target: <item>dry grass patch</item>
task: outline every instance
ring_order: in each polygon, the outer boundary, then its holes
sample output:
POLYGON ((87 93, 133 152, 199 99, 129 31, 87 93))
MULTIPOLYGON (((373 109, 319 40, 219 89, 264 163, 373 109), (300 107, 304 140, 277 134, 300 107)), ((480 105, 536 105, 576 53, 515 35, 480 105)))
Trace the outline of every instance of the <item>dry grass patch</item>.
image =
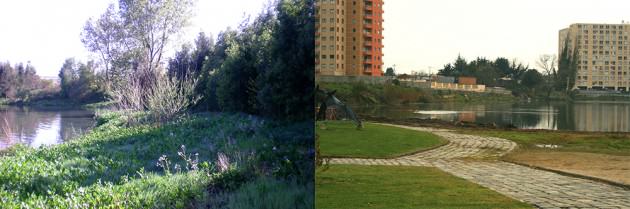
POLYGON ((630 185, 630 156, 621 156, 604 154, 577 152, 568 152, 539 150, 529 150, 512 153, 505 157, 505 160, 533 166, 565 172, 594 177, 627 185, 630 185))

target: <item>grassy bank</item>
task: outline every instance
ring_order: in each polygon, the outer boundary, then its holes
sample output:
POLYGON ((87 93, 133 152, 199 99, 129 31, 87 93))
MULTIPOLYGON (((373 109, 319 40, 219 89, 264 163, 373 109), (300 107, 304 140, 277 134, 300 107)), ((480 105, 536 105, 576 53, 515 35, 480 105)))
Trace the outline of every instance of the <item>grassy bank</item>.
POLYGON ((253 116, 238 114, 200 114, 182 118, 170 123, 158 125, 141 123, 143 113, 130 117, 116 113, 107 113, 98 118, 99 126, 89 133, 64 144, 38 149, 15 147, 4 153, 0 160, 0 208, 217 208, 248 208, 255 207, 282 208, 307 207, 312 204, 312 155, 312 123, 288 125, 264 120, 253 116))
POLYGON ((397 86, 392 84, 374 85, 359 83, 319 83, 320 88, 330 91, 337 90, 336 96, 342 100, 350 104, 394 104, 417 103, 450 102, 481 103, 479 102, 512 102, 519 99, 511 95, 488 93, 466 92, 457 91, 439 90, 424 89, 412 87, 397 86))
POLYGON ((424 167, 386 166, 331 165, 328 170, 318 170, 316 176, 316 208, 325 208, 532 208, 532 207, 475 184, 443 172, 436 168, 424 167))
POLYGON ((430 133, 377 124, 369 123, 364 123, 364 128, 358 131, 353 123, 346 121, 318 121, 316 128, 316 132, 320 137, 320 148, 322 156, 327 157, 349 157, 372 158, 389 158, 433 148, 446 143, 446 141, 430 133))
POLYGON ((521 149, 562 151, 595 153, 615 155, 626 155, 630 156, 630 135, 626 134, 602 133, 575 132, 567 131, 526 130, 503 130, 481 129, 463 129, 459 131, 466 134, 498 137, 507 139, 518 143, 521 149), (543 145, 551 145, 546 147, 543 145))

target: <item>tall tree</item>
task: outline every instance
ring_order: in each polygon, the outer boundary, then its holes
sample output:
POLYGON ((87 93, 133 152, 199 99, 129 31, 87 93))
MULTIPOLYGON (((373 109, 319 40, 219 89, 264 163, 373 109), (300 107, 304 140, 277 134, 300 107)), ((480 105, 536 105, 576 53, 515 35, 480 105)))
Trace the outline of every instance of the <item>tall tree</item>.
POLYGON ((0 63, 0 97, 3 97, 13 99, 16 95, 17 91, 16 86, 17 88, 17 73, 13 67, 8 62, 6 63, 0 63))
POLYGON ((449 64, 444 65, 444 67, 438 71, 437 75, 448 76, 454 76, 455 74, 455 69, 451 63, 447 63, 449 64))
POLYGON ((497 69, 499 73, 500 71, 501 77, 511 76, 510 75, 512 74, 512 70, 510 67, 510 61, 507 59, 503 57, 499 57, 494 60, 494 65, 497 69))
POLYGON ((181 31, 184 27, 188 25, 192 14, 193 0, 119 0, 119 14, 124 24, 130 38, 132 38, 136 46, 141 48, 142 56, 146 63, 142 63, 144 69, 152 71, 158 68, 163 57, 163 52, 170 40, 171 36, 181 31))
POLYGON ((63 95, 66 97, 69 97, 71 91, 73 86, 73 82, 78 79, 77 66, 77 64, 74 58, 67 58, 62 66, 58 75, 60 79, 61 93, 63 95))
POLYGON ((151 75, 160 67, 164 51, 173 35, 179 33, 183 27, 187 26, 191 17, 194 0, 119 0, 117 9, 111 5, 99 19, 87 21, 82 34, 82 40, 85 46, 92 52, 100 54, 106 73, 106 77, 111 77, 109 71, 120 71, 123 77, 133 72, 151 75))
POLYGON ((275 18, 271 10, 267 10, 260 14, 250 25, 247 19, 240 27, 240 32, 228 48, 228 55, 218 71, 219 77, 216 94, 222 110, 231 111, 237 111, 251 113, 257 113, 259 108, 257 104, 257 92, 260 86, 266 84, 258 77, 268 69, 271 63, 271 55, 269 50, 272 44, 272 39, 275 23, 275 18))
POLYGON ((314 68, 315 64, 314 53, 314 14, 315 10, 314 0, 279 0, 276 7, 278 20, 274 34, 272 52, 273 66, 265 72, 263 80, 266 85, 260 89, 258 99, 262 107, 262 113, 270 117, 289 120, 312 120, 314 115, 314 68))
POLYGON ((545 88, 547 98, 549 98, 554 88, 554 82, 557 81, 557 73, 556 71, 557 59, 556 55, 542 54, 544 55, 540 55, 536 63, 537 66, 542 69, 544 74, 545 88))
MULTIPOLYGON (((127 38, 127 32, 124 27, 123 21, 120 17, 114 5, 111 3, 104 13, 97 19, 90 18, 85 24, 81 36, 81 40, 85 47, 91 52, 98 54, 103 67, 103 72, 106 82, 110 82, 121 79, 124 75, 124 69, 128 68, 129 58, 130 58, 129 54, 132 50, 132 45, 127 38)), ((110 85, 106 85, 108 89, 110 85)))
POLYGON ((541 83, 544 81, 543 78, 542 74, 537 71, 538 70, 533 69, 529 69, 523 74, 522 83, 521 81, 522 84, 530 89, 534 89, 536 87, 541 83))
POLYGON ((577 64, 577 50, 571 50, 568 46, 568 37, 565 41, 564 46, 558 59, 558 70, 556 80, 556 89, 559 90, 567 91, 571 90, 574 86, 576 74, 577 64))
POLYGON ((385 74, 383 75, 388 76, 394 76, 396 75, 394 69, 392 67, 388 67, 386 70, 385 74))
POLYGON ((453 76, 460 76, 466 74, 465 72, 466 70, 467 65, 468 65, 466 60, 460 55, 459 54, 457 58, 455 61, 453 66, 454 68, 454 72, 453 76))
POLYGON ((184 44, 179 51, 176 52, 174 57, 169 60, 168 68, 168 72, 169 76, 174 77, 178 79, 182 79, 186 77, 192 76, 195 70, 191 49, 191 46, 188 44, 184 44))

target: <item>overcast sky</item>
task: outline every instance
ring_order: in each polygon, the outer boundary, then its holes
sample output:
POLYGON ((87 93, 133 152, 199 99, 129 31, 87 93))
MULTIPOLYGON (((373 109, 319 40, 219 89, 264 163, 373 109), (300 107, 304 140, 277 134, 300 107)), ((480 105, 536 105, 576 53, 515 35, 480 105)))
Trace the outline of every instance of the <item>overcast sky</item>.
MULTIPOLYGON (((1 0, 0 5, 0 62, 9 61, 13 64, 20 62, 26 63, 28 60, 37 70, 39 75, 48 76, 56 76, 65 59, 71 57, 84 61, 89 58, 89 54, 79 39, 84 23, 91 17, 97 18, 103 13, 110 3, 117 2, 114 0, 1 0)), ((198 0, 195 10, 196 16, 192 19, 192 24, 180 38, 178 45, 186 41, 191 43, 200 31, 211 33, 215 36, 230 25, 234 29, 248 15, 256 16, 269 1, 265 0, 198 0)))
POLYGON ((433 74, 445 64, 454 61, 459 53, 468 60, 481 56, 492 60, 501 55, 511 60, 515 58, 535 69, 535 59, 542 54, 557 54, 558 31, 574 23, 610 23, 619 24, 622 20, 630 21, 630 1, 626 0, 476 0, 385 0, 383 53, 384 67, 396 65, 397 73, 416 71, 428 71, 431 66, 433 74))

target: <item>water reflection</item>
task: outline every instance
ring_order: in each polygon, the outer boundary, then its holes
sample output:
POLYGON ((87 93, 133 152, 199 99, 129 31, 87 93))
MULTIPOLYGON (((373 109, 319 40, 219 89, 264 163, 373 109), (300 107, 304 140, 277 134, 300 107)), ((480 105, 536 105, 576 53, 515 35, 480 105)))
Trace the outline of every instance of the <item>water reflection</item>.
POLYGON ((34 147, 56 144, 70 139, 90 129, 94 124, 93 113, 85 110, 72 110, 38 109, 15 107, 0 107, 0 150, 17 143, 25 144, 34 147))
POLYGON ((494 123, 498 125, 512 125, 519 128, 528 129, 573 130, 593 132, 597 131, 606 132, 630 132, 630 102, 601 102, 578 102, 568 103, 564 102, 552 103, 501 103, 479 104, 470 105, 453 103, 439 104, 421 104, 410 106, 384 107, 374 107, 358 106, 354 107, 357 113, 394 118, 407 118, 438 119, 448 121, 461 121, 483 123, 494 123))

